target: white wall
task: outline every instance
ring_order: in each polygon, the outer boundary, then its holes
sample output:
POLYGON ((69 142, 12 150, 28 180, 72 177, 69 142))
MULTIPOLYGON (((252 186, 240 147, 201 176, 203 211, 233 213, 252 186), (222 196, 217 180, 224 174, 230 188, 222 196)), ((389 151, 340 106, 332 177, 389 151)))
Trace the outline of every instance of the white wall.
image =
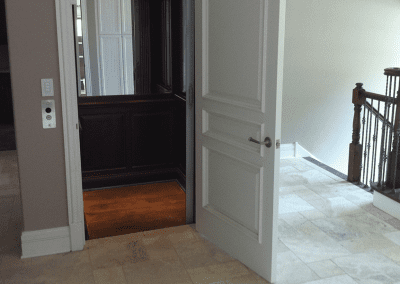
POLYGON ((347 174, 349 147, 351 141, 354 106, 352 102, 352 90, 357 82, 363 82, 365 90, 385 95, 386 78, 383 74, 385 67, 400 67, 400 0, 287 0, 286 29, 283 86, 282 143, 297 142, 322 162, 341 172, 347 174))

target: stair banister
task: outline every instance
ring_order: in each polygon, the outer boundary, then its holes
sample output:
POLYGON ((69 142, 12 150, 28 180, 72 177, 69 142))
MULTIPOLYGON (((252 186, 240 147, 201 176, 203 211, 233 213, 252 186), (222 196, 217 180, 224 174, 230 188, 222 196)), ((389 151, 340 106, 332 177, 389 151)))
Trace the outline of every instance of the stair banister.
POLYGON ((352 139, 352 143, 350 143, 349 157, 348 176, 348 181, 353 182, 360 182, 361 173, 362 157, 362 144, 360 144, 360 130, 361 126, 360 122, 361 112, 361 107, 364 103, 366 98, 359 93, 364 89, 362 87, 363 83, 356 83, 356 88, 353 89, 353 93, 352 102, 354 105, 353 130, 352 139))

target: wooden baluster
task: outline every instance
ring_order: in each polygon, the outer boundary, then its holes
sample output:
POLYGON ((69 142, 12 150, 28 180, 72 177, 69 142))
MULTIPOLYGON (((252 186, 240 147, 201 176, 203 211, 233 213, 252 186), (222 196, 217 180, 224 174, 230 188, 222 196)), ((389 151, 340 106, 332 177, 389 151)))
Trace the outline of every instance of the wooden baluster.
POLYGON ((349 146, 349 155, 348 178, 348 182, 360 182, 361 173, 362 153, 362 144, 360 144, 360 135, 361 123, 360 125, 361 107, 365 103, 365 98, 360 93, 360 91, 363 90, 362 83, 356 83, 357 87, 353 89, 353 93, 352 102, 354 105, 353 131, 352 138, 352 142, 349 146))

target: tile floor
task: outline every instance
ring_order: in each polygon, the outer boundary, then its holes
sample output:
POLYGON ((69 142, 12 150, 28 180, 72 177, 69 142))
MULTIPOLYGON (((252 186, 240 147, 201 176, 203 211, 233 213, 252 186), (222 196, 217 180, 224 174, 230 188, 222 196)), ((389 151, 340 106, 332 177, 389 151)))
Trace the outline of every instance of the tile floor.
MULTIPOLYGON (((277 284, 334 284, 338 283, 347 284, 377 284, 385 283, 400 284, 400 221, 372 206, 373 195, 302 158, 281 160, 278 257, 277 270, 278 274, 277 284)), ((194 225, 190 225, 87 241, 83 251, 24 259, 20 260, 21 208, 18 194, 0 197, 0 283, 175 283, 187 284, 200 283, 268 283, 240 262, 232 258, 201 237, 196 231, 194 225)))

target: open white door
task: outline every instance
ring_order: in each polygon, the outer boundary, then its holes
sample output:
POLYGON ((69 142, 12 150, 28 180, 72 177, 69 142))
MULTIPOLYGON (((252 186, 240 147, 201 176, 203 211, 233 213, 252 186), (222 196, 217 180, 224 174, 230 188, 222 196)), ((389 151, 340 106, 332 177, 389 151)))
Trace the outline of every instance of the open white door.
POLYGON ((283 61, 286 0, 195 0, 195 70, 196 162, 196 228, 203 237, 212 242, 264 278, 272 283, 276 281, 276 259, 279 188, 279 172, 281 120, 283 61), (273 144, 269 147, 249 141, 250 137, 263 142, 268 136, 273 144))

